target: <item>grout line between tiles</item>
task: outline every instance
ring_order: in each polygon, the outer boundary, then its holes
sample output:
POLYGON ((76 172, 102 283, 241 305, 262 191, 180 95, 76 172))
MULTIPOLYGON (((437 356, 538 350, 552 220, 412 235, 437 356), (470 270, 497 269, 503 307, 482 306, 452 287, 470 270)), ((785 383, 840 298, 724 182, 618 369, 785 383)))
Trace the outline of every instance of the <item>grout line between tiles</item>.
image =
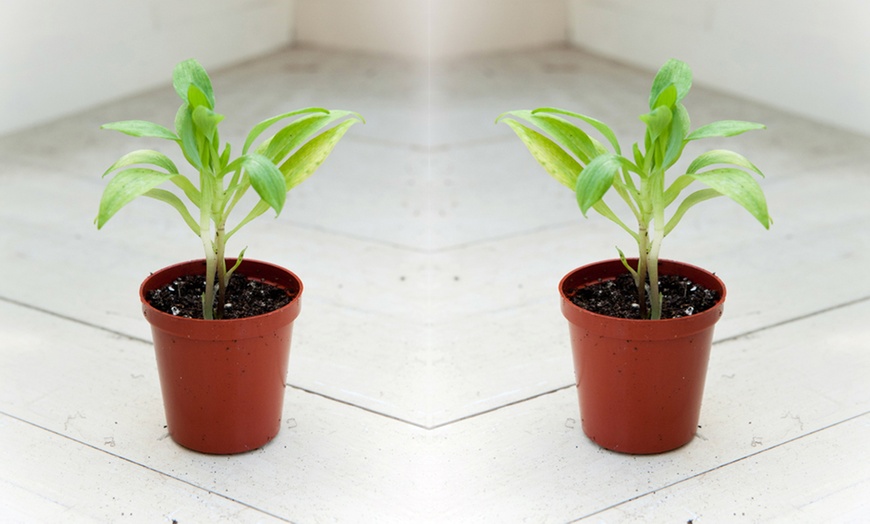
POLYGON ((491 244, 500 243, 505 241, 532 235, 551 230, 567 228, 577 224, 577 221, 562 221, 564 222, 553 223, 522 231, 484 238, 436 248, 421 250, 423 252, 431 254, 438 254, 491 244))
MULTIPOLYGON (((336 398, 316 391, 292 384, 288 382, 286 386, 335 402, 395 421, 428 431, 434 430, 485 415, 529 401, 575 387, 573 383, 558 387, 475 413, 471 413, 455 419, 431 425, 427 425, 415 422, 336 398)), ((843 303, 835 305, 819 310, 715 341, 716 345, 735 340, 768 330, 848 307, 865 302, 870 301, 870 296, 865 296, 843 303)), ((151 345, 150 340, 135 337, 88 322, 0 296, 0 300, 11 304, 99 330, 129 340, 151 345)))
POLYGON ((466 415, 450 421, 443 422, 426 428, 428 430, 434 430, 471 419, 497 411, 552 394, 571 388, 575 387, 575 383, 569 385, 556 388, 527 397, 513 401, 509 403, 495 407, 479 412, 466 415))
POLYGON ((352 403, 348 401, 340 399, 309 389, 286 382, 285 386, 337 403, 353 408, 361 410, 369 413, 424 430, 431 430, 431 427, 379 411, 352 403))
MULTIPOLYGON (((714 342, 714 346, 727 342, 735 340, 774 328, 779 327, 810 318, 814 316, 834 311, 861 303, 870 301, 870 296, 866 296, 843 303, 832 306, 813 312, 788 319, 766 326, 728 337, 714 342)), ((442 422, 426 429, 436 429, 484 415, 506 408, 510 407, 551 394, 568 389, 576 387, 576 384, 572 383, 567 385, 555 388, 551 390, 513 401, 507 404, 495 407, 476 413, 472 413, 447 422, 442 422)))
POLYGON ((279 515, 275 514, 221 493, 196 484, 190 481, 174 476, 155 468, 115 453, 110 452, 97 446, 32 422, 0 410, 0 415, 2 415, 67 440, 97 451, 165 477, 181 482, 194 488, 202 490, 210 494, 232 502, 257 512, 291 524, 294 522, 279 515))
POLYGON ((69 316, 37 306, 6 297, 0 296, 0 302, 4 302, 10 304, 54 317, 80 325, 92 328, 128 340, 149 344, 153 343, 149 340, 133 336, 122 332, 113 330, 100 325, 96 324, 77 318, 69 316))
POLYGON ((707 474, 730 466, 805 438, 836 427, 868 415, 870 415, 870 411, 866 411, 855 415, 790 439, 730 461, 663 486, 650 490, 645 493, 635 496, 620 502, 595 511, 578 518, 568 521, 568 524, 575 523, 588 518, 593 517, 607 511, 654 494, 659 491, 665 490, 691 480, 698 478, 707 474))
POLYGON ((719 340, 714 343, 717 344, 734 340, 753 335, 766 330, 775 328, 811 318, 812 317, 842 309, 865 302, 870 301, 870 296, 864 296, 842 303, 833 305, 828 307, 774 323, 754 329, 719 340))

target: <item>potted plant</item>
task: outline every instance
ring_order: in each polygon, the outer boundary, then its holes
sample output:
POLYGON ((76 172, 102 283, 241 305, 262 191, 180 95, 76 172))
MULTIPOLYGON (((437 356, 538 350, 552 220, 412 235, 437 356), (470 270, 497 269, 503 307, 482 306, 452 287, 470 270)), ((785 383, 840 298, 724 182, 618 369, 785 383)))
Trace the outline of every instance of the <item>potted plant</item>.
POLYGON ((764 194, 752 174, 764 175, 745 157, 733 151, 717 149, 701 153, 674 180, 666 180, 666 171, 676 164, 688 142, 713 137, 728 137, 765 127, 758 123, 730 120, 714 122, 690 131, 689 114, 681 102, 688 93, 692 82, 691 70, 685 63, 671 59, 656 74, 649 97, 649 112, 639 116, 646 128, 642 144, 635 143, 625 154, 610 126, 588 116, 552 107, 504 112, 498 119, 511 127, 548 174, 573 191, 584 217, 591 208, 616 224, 637 242, 637 258, 628 258, 617 248, 619 258, 583 266, 567 274, 559 284, 562 310, 569 322, 583 429, 587 436, 606 449, 639 454, 656 453, 678 448, 695 436, 714 325, 722 314, 726 287, 714 274, 691 265, 659 258, 662 241, 695 205, 718 196, 727 196, 748 210, 767 229, 771 223, 764 194), (633 230, 603 199, 612 188, 637 225, 633 230), (576 119, 602 135, 611 150, 565 117, 576 119), (705 187, 684 194, 696 181, 705 187))
POLYGON ((229 454, 259 448, 275 437, 279 431, 293 321, 299 313, 302 282, 291 272, 279 266, 244 258, 244 249, 236 258, 226 258, 226 244, 243 226, 271 209, 278 215, 283 209, 287 192, 310 176, 322 163, 351 125, 364 120, 357 113, 312 107, 284 113, 262 121, 250 130, 238 157, 233 160, 229 142, 222 147, 217 127, 225 117, 215 112, 215 99, 210 77, 195 59, 180 62, 173 71, 173 86, 183 101, 175 117, 175 131, 148 121, 133 120, 110 123, 101 127, 137 137, 157 138, 175 142, 198 177, 184 176, 168 156, 153 150, 136 150, 120 158, 102 176, 114 173, 103 193, 95 223, 99 229, 120 209, 142 195, 172 206, 204 246, 204 259, 172 265, 150 275, 139 288, 143 313, 151 325, 169 433, 176 442, 190 449, 208 453, 229 454), (232 213, 251 188, 260 199, 240 219, 232 213), (268 138, 257 141, 267 129, 283 120, 284 126, 268 138), (165 183, 173 184, 175 191, 158 188, 165 183))

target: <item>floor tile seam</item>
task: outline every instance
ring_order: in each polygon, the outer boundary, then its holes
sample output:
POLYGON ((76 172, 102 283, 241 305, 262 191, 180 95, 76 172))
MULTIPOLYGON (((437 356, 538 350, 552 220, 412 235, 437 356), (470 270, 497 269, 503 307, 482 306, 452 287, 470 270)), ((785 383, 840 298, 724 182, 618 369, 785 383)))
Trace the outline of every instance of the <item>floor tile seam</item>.
POLYGON ((804 439, 861 418, 870 415, 870 410, 868 410, 797 436, 784 441, 716 466, 662 486, 656 488, 603 508, 597 510, 567 522, 567 524, 573 524, 630 503, 692 480, 696 479, 713 472, 726 468, 804 439))
POLYGON ((78 325, 90 328, 128 340, 147 344, 151 344, 153 341, 138 337, 97 324, 84 320, 57 312, 38 306, 7 297, 0 296, 0 301, 9 304, 59 319, 71 322, 78 325))
POLYGON ((571 221, 565 221, 555 222, 537 227, 517 232, 494 236, 428 249, 422 251, 428 254, 443 254, 475 248, 483 247, 489 244, 498 244, 524 237, 529 237, 553 230, 564 229, 574 226, 578 223, 575 219, 571 221))
MULTIPOLYGON (((713 342, 713 346, 737 340, 748 336, 810 318, 817 315, 826 313, 870 301, 870 295, 810 313, 792 318, 725 338, 713 342)), ((429 428, 436 429, 463 422, 529 401, 548 395, 576 387, 576 384, 572 383, 562 386, 556 387, 546 391, 538 393, 478 412, 472 413, 447 421, 434 424, 429 428)))
MULTIPOLYGON (((152 340, 135 336, 88 321, 17 300, 12 298, 0 296, 0 301, 8 304, 26 309, 97 330, 132 341, 148 344, 152 344, 152 340)), ((411 325, 424 328, 433 326, 430 322, 422 321, 372 310, 368 310, 340 304, 330 300, 318 300, 314 299, 309 301, 319 304, 323 304, 364 314, 372 315, 376 315, 381 318, 388 318, 402 322, 406 325, 411 325)))
MULTIPOLYGON (((133 336, 95 324, 41 308, 3 297, 0 297, 0 301, 77 324, 83 326, 126 339, 130 341, 149 345, 153 345, 153 341, 133 336)), ((381 416, 422 429, 426 430, 431 429, 426 425, 382 412, 330 396, 324 393, 318 392, 287 381, 286 386, 335 402, 381 416)))
POLYGON ((341 230, 328 228, 299 221, 287 220, 286 223, 295 227, 312 232, 322 233, 370 245, 394 249, 400 251, 417 254, 425 254, 429 252, 428 248, 413 245, 387 241, 382 239, 349 233, 341 230))
POLYGON ((870 301, 870 295, 859 297, 848 301, 832 305, 813 311, 756 328, 721 339, 715 341, 713 345, 737 340, 773 329, 788 325, 815 317, 821 315, 847 308, 870 301))
MULTIPOLYGON (((154 343, 150 340, 129 335, 125 333, 92 323, 78 319, 15 300, 4 297, 0 297, 0 302, 4 302, 19 307, 57 318, 119 337, 134 342, 140 343, 150 346, 154 343)), ((387 418, 402 423, 425 430, 431 429, 424 424, 405 419, 369 408, 355 404, 349 401, 342 400, 320 392, 306 388, 302 386, 288 382, 284 385, 325 399, 387 418)))
MULTIPOLYGON (((373 414, 426 431, 432 431, 463 422, 545 396, 575 387, 573 383, 547 390, 478 412, 471 413, 454 419, 434 424, 425 424, 406 419, 347 401, 288 382, 286 386, 335 402, 373 414)), ((88 327, 133 341, 151 345, 151 341, 120 332, 98 325, 4 297, 0 297, 1 301, 88 327)), ((868 296, 820 310, 812 313, 789 319, 767 326, 715 341, 714 345, 735 340, 770 329, 806 319, 816 315, 832 311, 860 303, 870 301, 870 296, 868 296)))
POLYGON ((572 389, 577 386, 573 383, 568 385, 558 387, 526 397, 512 401, 502 405, 497 406, 478 412, 468 414, 457 418, 431 425, 427 429, 431 431, 441 429, 464 422, 524 403, 557 393, 568 389, 572 389))
POLYGON ((119 454, 111 452, 98 446, 35 423, 9 413, 0 409, 0 415, 4 416, 66 440, 133 465, 167 478, 174 480, 249 509, 284 522, 293 523, 293 521, 281 516, 219 492, 197 484, 188 480, 175 476, 156 468, 129 458, 119 454))
POLYGON ((424 424, 407 419, 381 411, 354 403, 348 400, 344 400, 303 386, 288 382, 284 385, 289 388, 319 397, 323 399, 374 415, 405 425, 426 431, 433 429, 424 424))

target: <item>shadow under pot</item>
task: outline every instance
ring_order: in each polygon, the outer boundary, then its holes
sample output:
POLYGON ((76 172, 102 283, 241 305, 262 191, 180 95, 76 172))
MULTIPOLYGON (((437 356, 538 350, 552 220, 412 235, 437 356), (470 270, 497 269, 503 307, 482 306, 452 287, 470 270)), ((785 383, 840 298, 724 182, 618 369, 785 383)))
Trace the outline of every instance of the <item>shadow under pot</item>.
MULTIPOLYGON (((185 275, 204 275, 205 260, 197 260, 169 266, 154 273, 144 280, 140 288, 140 298, 144 315, 151 326, 169 434, 175 442, 189 449, 209 454, 233 454, 257 449, 271 441, 278 433, 280 428, 293 323, 300 311, 301 281, 295 274, 279 266, 246 258, 236 271, 251 279, 257 279, 285 289, 293 298, 287 305, 268 313, 240 319, 205 320, 178 317, 155 309, 146 300, 147 294, 185 275)), ((232 267, 236 260, 227 260, 227 267, 232 267)))
MULTIPOLYGON (((673 450, 690 442, 696 433, 715 323, 722 317, 726 290, 723 282, 712 273, 692 265, 666 260, 659 260, 659 275, 679 275, 719 294, 719 299, 712 308, 690 316, 660 320, 631 320, 595 314, 574 304, 571 299, 576 290, 601 281, 611 280, 627 272, 621 260, 613 259, 584 266, 570 272, 560 281, 561 309, 568 320, 583 431, 590 439, 606 449, 631 454, 651 454, 673 450)), ((629 259, 628 263, 636 269, 638 259, 629 259)))

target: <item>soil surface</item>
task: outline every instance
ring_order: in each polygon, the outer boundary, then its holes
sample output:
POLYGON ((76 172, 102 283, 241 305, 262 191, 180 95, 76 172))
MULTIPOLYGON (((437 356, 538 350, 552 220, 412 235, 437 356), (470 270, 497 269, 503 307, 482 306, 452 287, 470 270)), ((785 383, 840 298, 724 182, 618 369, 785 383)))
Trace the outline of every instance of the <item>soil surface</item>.
MULTIPOLYGON (((630 319, 640 319, 640 310, 636 285, 633 278, 628 272, 612 280, 604 281, 576 290, 570 297, 573 303, 595 313, 614 317, 630 319)), ((659 279, 660 290, 663 296, 662 303, 662 319, 680 318, 699 313, 713 307, 719 299, 719 294, 694 283, 687 278, 675 275, 661 275, 659 279)), ((647 306, 650 300, 647 293, 647 306)))
MULTIPOLYGON (((240 273, 235 273, 231 276, 227 291, 227 297, 223 319, 237 319, 269 313, 287 304, 294 298, 287 290, 256 279, 249 279, 240 273)), ((150 305, 159 310, 177 316, 199 319, 203 319, 202 306, 202 296, 205 290, 205 275, 187 275, 178 278, 164 287, 148 292, 146 298, 150 305)))

